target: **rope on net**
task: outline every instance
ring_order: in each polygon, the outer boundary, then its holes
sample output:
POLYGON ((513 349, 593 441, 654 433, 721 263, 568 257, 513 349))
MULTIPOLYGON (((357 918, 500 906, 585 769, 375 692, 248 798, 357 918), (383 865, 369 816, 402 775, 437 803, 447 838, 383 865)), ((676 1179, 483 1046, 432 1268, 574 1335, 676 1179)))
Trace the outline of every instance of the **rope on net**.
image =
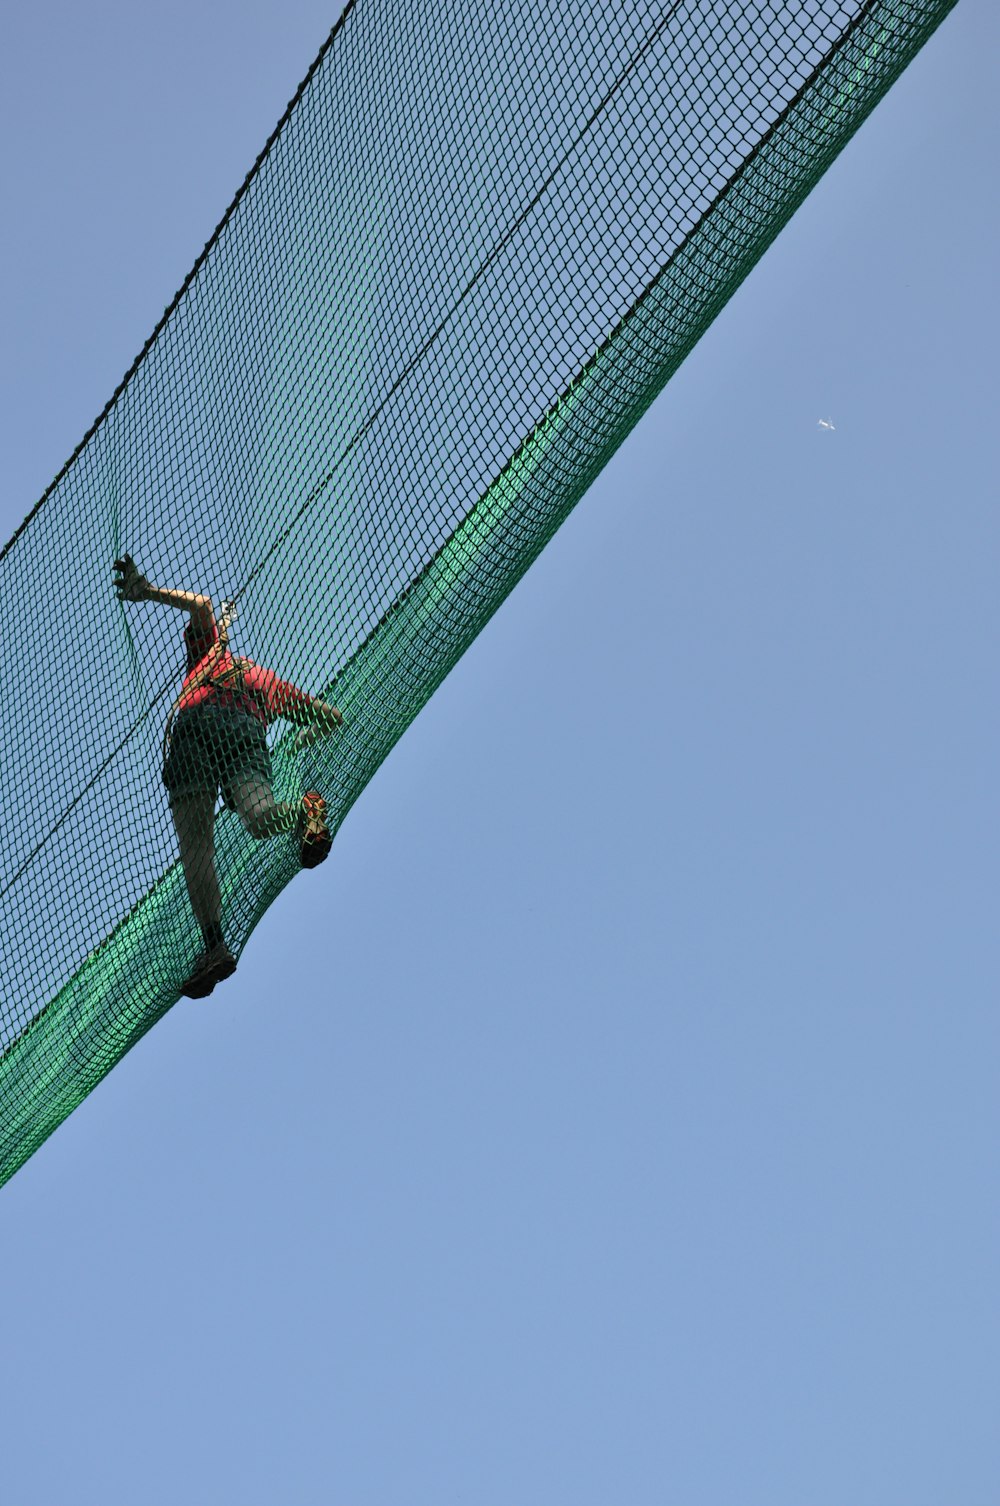
POLYGON ((0 555, 0 668, 9 714, 0 777, 0 972, 0 1181, 5 1180, 186 989, 220 944, 234 963, 264 911, 301 866, 317 859, 374 771, 826 168, 953 5, 954 0, 573 0, 415 7, 396 0, 350 0, 218 228, 105 410, 0 555), (63 577, 74 589, 23 624, 23 606, 63 577), (160 771, 169 712, 168 795, 160 771))

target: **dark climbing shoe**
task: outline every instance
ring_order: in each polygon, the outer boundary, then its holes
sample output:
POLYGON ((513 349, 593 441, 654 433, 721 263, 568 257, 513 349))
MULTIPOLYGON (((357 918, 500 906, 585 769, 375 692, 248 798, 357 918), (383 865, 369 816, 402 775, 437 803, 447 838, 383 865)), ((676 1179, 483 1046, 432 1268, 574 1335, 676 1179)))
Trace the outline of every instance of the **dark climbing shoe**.
POLYGON ((301 865, 305 868, 313 868, 325 860, 332 848, 332 839, 326 821, 326 801, 317 791, 309 791, 303 796, 297 830, 301 865))
POLYGON ((218 983, 234 973, 237 966, 236 960, 225 943, 221 943, 198 955, 191 974, 181 990, 183 995, 195 999, 207 997, 218 983))

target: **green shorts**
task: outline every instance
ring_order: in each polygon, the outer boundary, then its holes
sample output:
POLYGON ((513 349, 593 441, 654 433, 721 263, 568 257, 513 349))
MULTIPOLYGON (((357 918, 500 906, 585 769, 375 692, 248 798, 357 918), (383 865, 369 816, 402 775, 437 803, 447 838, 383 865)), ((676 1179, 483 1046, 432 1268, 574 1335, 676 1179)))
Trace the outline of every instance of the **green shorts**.
POLYGON ((234 784, 251 779, 271 784, 273 778, 264 722, 241 709, 203 704, 179 713, 172 727, 162 775, 170 800, 198 793, 212 792, 213 796, 221 789, 228 805, 233 805, 230 792, 234 784))

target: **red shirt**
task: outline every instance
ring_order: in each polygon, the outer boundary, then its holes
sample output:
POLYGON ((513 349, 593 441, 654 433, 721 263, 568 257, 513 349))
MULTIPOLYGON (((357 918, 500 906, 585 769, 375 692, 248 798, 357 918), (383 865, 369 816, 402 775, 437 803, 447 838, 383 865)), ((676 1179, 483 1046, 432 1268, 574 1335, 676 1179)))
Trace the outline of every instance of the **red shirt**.
POLYGON ((275 674, 242 657, 236 659, 227 648, 214 659, 204 682, 187 689, 189 683, 204 671, 204 661, 218 640, 218 630, 213 618, 210 629, 199 628, 192 620, 185 629, 186 667, 183 690, 177 704, 178 712, 207 704, 240 709, 268 724, 280 717, 295 721, 309 722, 308 711, 312 698, 275 674))

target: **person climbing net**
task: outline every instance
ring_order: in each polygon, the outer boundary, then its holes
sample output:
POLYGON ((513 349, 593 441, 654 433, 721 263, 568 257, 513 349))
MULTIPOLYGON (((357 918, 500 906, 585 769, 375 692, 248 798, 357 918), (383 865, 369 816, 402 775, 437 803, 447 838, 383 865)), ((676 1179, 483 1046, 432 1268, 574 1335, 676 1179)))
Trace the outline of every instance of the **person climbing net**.
POLYGON ((182 687, 170 713, 164 738, 163 781, 167 791, 191 907, 202 934, 203 947, 181 992, 190 998, 203 998, 236 970, 237 963, 223 936, 221 896, 215 861, 215 815, 219 790, 250 836, 261 841, 294 831, 302 867, 313 868, 325 860, 332 846, 323 795, 309 789, 297 802, 276 801, 266 731, 279 717, 299 727, 294 744, 298 750, 334 731, 343 721, 339 709, 303 691, 250 660, 232 655, 228 641, 232 610, 227 608, 217 619, 211 598, 199 593, 153 586, 127 554, 114 562, 114 584, 119 602, 155 602, 190 614, 183 634, 186 658, 182 687))

